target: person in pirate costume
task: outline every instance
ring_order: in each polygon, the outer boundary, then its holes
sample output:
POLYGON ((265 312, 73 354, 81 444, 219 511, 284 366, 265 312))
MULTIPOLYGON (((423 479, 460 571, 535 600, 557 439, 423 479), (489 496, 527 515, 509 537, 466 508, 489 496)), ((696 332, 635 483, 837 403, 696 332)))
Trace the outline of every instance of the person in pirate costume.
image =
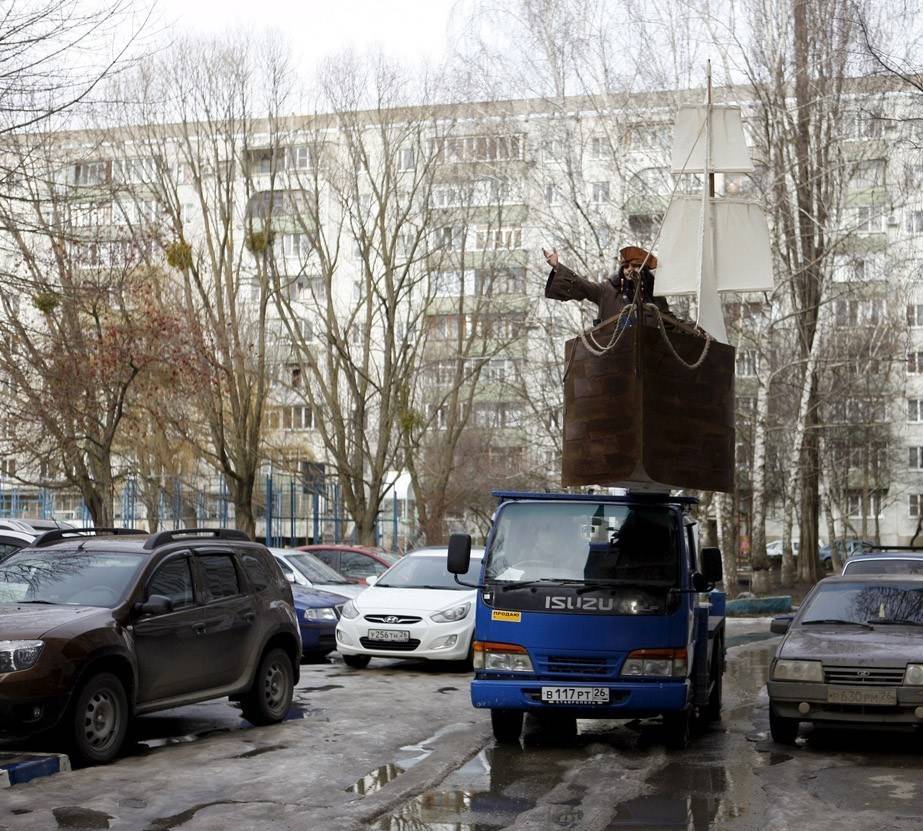
POLYGON ((639 283, 642 303, 653 303, 663 312, 670 311, 664 297, 654 296, 654 271, 658 265, 656 257, 644 249, 636 246, 628 246, 619 250, 619 264, 613 275, 601 282, 590 281, 560 263, 556 249, 549 251, 542 249, 544 257, 551 268, 545 287, 545 297, 562 301, 573 300, 589 300, 597 304, 599 313, 594 325, 618 315, 626 305, 633 304, 639 283))

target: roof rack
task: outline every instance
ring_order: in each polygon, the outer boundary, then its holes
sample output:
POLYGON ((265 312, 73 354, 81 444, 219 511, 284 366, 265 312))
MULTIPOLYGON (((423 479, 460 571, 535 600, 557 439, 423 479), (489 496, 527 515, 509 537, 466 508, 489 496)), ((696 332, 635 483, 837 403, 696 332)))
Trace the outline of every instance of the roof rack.
POLYGON ((884 552, 895 551, 919 551, 923 552, 923 546, 912 546, 890 545, 862 545, 861 549, 866 551, 875 552, 880 551, 884 552))
POLYGON ((599 502, 621 504, 640 503, 665 504, 689 506, 697 504, 699 498, 690 496, 673 496, 668 493, 661 493, 630 491, 625 495, 595 494, 576 494, 560 492, 527 492, 494 490, 491 494, 498 499, 500 503, 517 500, 599 502))
POLYGON ((178 529, 160 532, 150 535, 143 545, 144 549, 150 550, 169 543, 191 538, 208 536, 216 539, 246 541, 253 541, 245 532, 236 529, 218 528, 191 528, 189 529, 178 529))
POLYGON ((86 528, 58 528, 47 531, 39 535, 32 543, 32 547, 40 547, 72 537, 112 535, 147 535, 146 531, 140 529, 128 528, 96 527, 86 528))

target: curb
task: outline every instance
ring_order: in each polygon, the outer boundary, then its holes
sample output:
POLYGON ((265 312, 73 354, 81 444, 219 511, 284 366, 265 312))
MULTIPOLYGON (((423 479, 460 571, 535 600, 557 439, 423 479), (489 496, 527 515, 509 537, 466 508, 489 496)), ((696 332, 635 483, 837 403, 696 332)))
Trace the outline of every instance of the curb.
POLYGON ((726 601, 726 614, 730 616, 737 616, 758 617, 770 614, 791 612, 792 608, 792 596, 771 596, 767 597, 734 599, 726 601))
POLYGON ((0 753, 0 789, 7 788, 15 785, 22 784, 38 778, 72 770, 68 756, 63 754, 38 754, 0 753))

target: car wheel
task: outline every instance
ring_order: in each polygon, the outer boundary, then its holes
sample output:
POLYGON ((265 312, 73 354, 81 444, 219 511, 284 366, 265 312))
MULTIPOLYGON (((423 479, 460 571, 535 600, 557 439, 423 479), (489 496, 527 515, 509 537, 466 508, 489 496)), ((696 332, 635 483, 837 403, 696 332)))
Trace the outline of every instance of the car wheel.
POLYGON ((666 746, 672 750, 683 750, 687 748, 691 739, 692 732, 693 712, 688 708, 680 712, 664 714, 663 722, 667 732, 666 739, 666 746))
POLYGON ((365 668, 369 665, 371 658, 367 655, 351 655, 347 654, 342 656, 345 663, 348 666, 355 669, 361 669, 365 668))
POLYGON ((524 712, 517 710, 491 709, 491 720, 494 737, 498 743, 518 743, 522 731, 524 712))
POLYGON ((799 726, 799 720, 780 716, 775 713, 770 702, 769 722, 770 720, 770 731, 773 741, 779 744, 794 745, 796 742, 799 726))
POLYGON ((124 685, 118 677, 110 673, 103 672, 91 677, 81 689, 74 702, 72 720, 72 734, 74 754, 77 760, 89 764, 104 764, 114 759, 122 748, 127 732, 130 718, 128 700, 124 685))
POLYGON ((294 676, 291 660, 286 652, 280 648, 275 648, 266 652, 261 659, 252 687, 242 700, 242 713, 244 718, 252 724, 259 726, 281 722, 290 708, 293 696, 294 676))

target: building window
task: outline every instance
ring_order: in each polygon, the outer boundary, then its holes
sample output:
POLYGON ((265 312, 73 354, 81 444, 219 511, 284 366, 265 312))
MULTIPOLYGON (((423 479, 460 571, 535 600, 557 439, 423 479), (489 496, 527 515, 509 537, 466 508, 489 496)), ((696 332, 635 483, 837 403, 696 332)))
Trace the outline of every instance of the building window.
POLYGON ((923 304, 907 304, 907 325, 911 327, 923 327, 923 304))
POLYGON ((298 431, 310 430, 314 428, 314 422, 313 411, 310 407, 302 405, 295 405, 293 406, 284 406, 280 408, 281 416, 281 428, 285 430, 298 431))
POLYGON ((592 182, 591 200, 595 203, 608 203, 610 200, 610 187, 608 181, 592 182))
POLYGON ((284 233, 277 236, 275 240, 275 252, 277 257, 291 259, 295 259, 301 261, 307 258, 311 253, 313 249, 308 235, 304 233, 284 233))
POLYGON ((453 297, 460 296, 462 292, 462 274, 458 271, 439 271, 432 274, 433 286, 433 291, 435 296, 440 296, 453 297))
POLYGON ((290 170, 305 170, 310 169, 313 165, 313 148, 306 146, 297 146, 288 148, 287 157, 287 164, 290 170))
POLYGON ((400 149, 398 156, 398 169, 401 171, 408 171, 415 168, 415 152, 413 147, 400 149))
POLYGON ((908 210, 906 218, 906 230, 910 233, 923 233, 923 210, 908 210))
POLYGON ((909 494, 909 517, 920 517, 920 512, 921 498, 923 494, 909 494))
POLYGON ((88 186, 101 184, 109 181, 111 167, 109 161, 97 161, 73 164, 71 180, 73 184, 78 185, 88 186))
POLYGON ((917 399, 908 399, 908 421, 912 423, 918 423, 923 422, 923 400, 917 399))
POLYGON ((851 491, 847 493, 847 507, 849 518, 875 517, 879 516, 881 511, 881 491, 872 491, 867 494, 867 501, 866 510, 863 510, 863 493, 860 491, 851 491))
POLYGON ((849 183, 851 189, 855 191, 883 186, 885 182, 886 161, 882 159, 874 159, 856 162, 849 183))
POLYGON ((909 468, 916 470, 923 469, 923 447, 917 446, 908 447, 909 455, 909 468))
POLYGON ((476 233, 476 250, 514 250, 522 248, 522 228, 504 228, 486 228, 478 229, 476 233))
POLYGON ((923 352, 919 351, 907 353, 907 374, 918 374, 923 372, 923 352))
POLYGON ((544 194, 546 205, 553 206, 560 204, 560 197, 558 187, 553 183, 548 183, 545 185, 544 194))
POLYGON ((611 158, 611 148, 608 140, 606 136, 595 136, 591 138, 590 149, 590 158, 596 160, 604 160, 611 158))
POLYGON ((749 349, 737 351, 736 366, 736 370, 738 377, 754 377, 757 373, 759 363, 757 350, 749 349))
POLYGON ((856 215, 855 230, 859 233, 879 233, 885 231, 885 212, 883 208, 878 206, 861 206, 856 209, 856 215))

